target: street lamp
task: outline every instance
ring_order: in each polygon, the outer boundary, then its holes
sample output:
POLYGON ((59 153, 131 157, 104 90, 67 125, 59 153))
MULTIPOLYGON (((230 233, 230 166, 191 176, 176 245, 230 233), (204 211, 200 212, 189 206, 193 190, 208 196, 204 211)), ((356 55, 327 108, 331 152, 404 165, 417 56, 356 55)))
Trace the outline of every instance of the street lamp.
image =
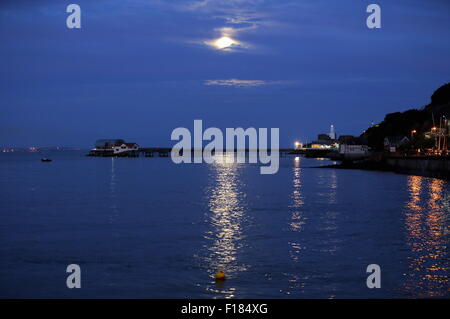
MULTIPOLYGON (((414 138, 414 134, 418 133, 417 132, 417 130, 413 129, 411 132, 411 143, 412 143, 414 138)), ((414 147, 414 144, 411 145, 414 147)))

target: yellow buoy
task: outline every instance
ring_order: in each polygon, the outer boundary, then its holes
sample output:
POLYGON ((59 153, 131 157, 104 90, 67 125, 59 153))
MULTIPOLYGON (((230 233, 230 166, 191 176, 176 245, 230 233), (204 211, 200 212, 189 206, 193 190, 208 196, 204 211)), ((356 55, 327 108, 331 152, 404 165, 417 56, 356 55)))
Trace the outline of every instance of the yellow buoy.
POLYGON ((215 277, 216 280, 225 280, 226 276, 223 270, 220 270, 216 272, 215 277))

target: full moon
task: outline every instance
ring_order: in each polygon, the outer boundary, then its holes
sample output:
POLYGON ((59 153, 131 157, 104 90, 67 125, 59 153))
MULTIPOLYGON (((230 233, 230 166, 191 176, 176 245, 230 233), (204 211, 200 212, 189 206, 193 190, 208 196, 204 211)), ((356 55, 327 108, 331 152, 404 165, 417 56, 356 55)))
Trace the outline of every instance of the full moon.
POLYGON ((215 41, 214 45, 219 49, 224 49, 229 47, 237 43, 237 42, 230 38, 231 37, 223 36, 215 41))

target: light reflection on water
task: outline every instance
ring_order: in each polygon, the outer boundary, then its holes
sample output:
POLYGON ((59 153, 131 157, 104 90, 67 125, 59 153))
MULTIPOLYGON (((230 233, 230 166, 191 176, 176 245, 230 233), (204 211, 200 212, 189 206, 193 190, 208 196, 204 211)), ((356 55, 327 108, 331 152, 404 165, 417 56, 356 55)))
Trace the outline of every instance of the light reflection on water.
MULTIPOLYGON (((301 207, 303 206, 304 202, 303 196, 301 190, 302 185, 301 180, 301 175, 300 160, 296 160, 294 163, 294 166, 292 170, 293 176, 292 185, 293 183, 293 189, 291 197, 292 201, 292 205, 291 206, 292 210, 291 217, 289 225, 291 231, 296 232, 301 232, 302 228, 305 223, 305 219, 302 212, 301 207)), ((292 249, 290 253, 293 260, 298 261, 300 253, 303 248, 298 240, 294 242, 288 242, 292 249)))
MULTIPOLYGON (((297 157, 294 161, 294 166, 292 170, 292 192, 291 197, 292 203, 290 207, 292 211, 289 223, 289 230, 299 235, 295 236, 295 240, 291 240, 288 242, 289 246, 289 254, 293 263, 302 263, 302 253, 305 248, 302 240, 300 234, 306 222, 306 219, 302 210, 304 203, 304 197, 302 193, 301 164, 301 158, 297 157)), ((305 286, 305 278, 297 273, 287 273, 289 284, 286 293, 289 295, 296 291, 302 290, 305 286)))
POLYGON ((444 181, 442 180, 416 176, 408 176, 408 188, 410 195, 410 199, 406 204, 405 218, 407 234, 407 244, 411 251, 411 256, 408 261, 408 265, 409 271, 406 275, 407 279, 404 286, 407 293, 411 294, 416 297, 434 297, 445 296, 450 291, 448 275, 449 268, 448 247, 447 245, 449 238, 448 228, 449 216, 448 204, 450 200, 449 196, 443 192, 444 181))
POLYGON ((117 218, 119 211, 117 205, 116 177, 115 166, 115 159, 113 156, 111 159, 111 175, 109 188, 110 192, 109 200, 110 206, 109 223, 114 223, 117 218))
POLYGON ((317 195, 321 200, 319 201, 325 205, 319 211, 319 218, 317 221, 317 227, 323 234, 321 241, 325 244, 320 250, 321 252, 333 255, 341 248, 342 238, 337 236, 338 226, 338 222, 342 212, 336 209, 335 205, 337 202, 338 180, 337 175, 335 170, 328 171, 322 170, 318 172, 317 180, 318 190, 317 195))
POLYGON ((238 252, 243 246, 243 225, 246 219, 244 199, 245 195, 242 190, 242 183, 240 180, 240 170, 243 165, 234 163, 227 161, 232 154, 225 154, 222 161, 216 161, 210 165, 212 184, 207 190, 209 213, 208 211, 207 221, 210 225, 211 230, 206 233, 204 238, 208 240, 206 263, 209 267, 208 271, 212 279, 211 283, 206 288, 208 291, 221 294, 226 298, 232 298, 235 296, 236 288, 222 283, 215 283, 213 278, 214 274, 217 270, 223 269, 230 280, 238 274, 238 273, 247 269, 246 265, 242 264, 238 259, 238 252))

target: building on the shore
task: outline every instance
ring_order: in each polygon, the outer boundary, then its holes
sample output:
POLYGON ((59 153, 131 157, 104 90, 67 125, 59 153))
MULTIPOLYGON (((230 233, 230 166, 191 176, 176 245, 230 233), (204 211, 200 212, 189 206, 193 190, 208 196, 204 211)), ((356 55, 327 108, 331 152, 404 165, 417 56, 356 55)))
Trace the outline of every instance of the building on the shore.
POLYGON ((329 134, 328 134, 322 133, 324 134, 319 134, 317 140, 311 142, 310 146, 311 148, 320 149, 330 149, 337 148, 337 141, 336 139, 332 139, 329 134))
POLYGON ((335 130, 334 125, 331 125, 329 133, 324 133, 318 134, 317 139, 305 145, 307 147, 305 148, 320 149, 324 149, 337 150, 339 145, 338 143, 337 136, 335 130))
POLYGON ((113 150, 114 148, 114 155, 120 154, 124 152, 137 151, 139 147, 137 143, 130 143, 122 142, 124 143, 119 143, 114 145, 113 150))
POLYGON ((369 154, 369 147, 366 145, 356 145, 340 144, 339 149, 339 153, 343 155, 345 156, 343 157, 350 157, 357 156, 359 157, 364 156, 368 156, 369 154))
POLYGON ((335 130, 334 125, 331 125, 329 133, 324 133, 318 134, 317 140, 314 141, 310 143, 310 148, 319 149, 336 149, 338 148, 338 144, 337 137, 335 130))
POLYGON ((346 159, 352 159, 363 158, 369 156, 370 150, 365 139, 361 137, 353 137, 347 136, 341 140, 346 142, 344 143, 339 143, 339 154, 346 159))
POLYGON ((113 149, 114 145, 123 143, 126 142, 122 139, 100 139, 95 142, 95 148, 93 149, 101 150, 113 149))
POLYGON ((385 149, 391 152, 396 152, 399 147, 406 144, 410 142, 409 138, 405 136, 388 136, 384 138, 384 145, 385 149))
POLYGON ((96 141, 94 149, 90 150, 88 155, 91 156, 133 156, 133 157, 138 155, 139 145, 136 143, 128 143, 121 139, 101 139, 96 141))

